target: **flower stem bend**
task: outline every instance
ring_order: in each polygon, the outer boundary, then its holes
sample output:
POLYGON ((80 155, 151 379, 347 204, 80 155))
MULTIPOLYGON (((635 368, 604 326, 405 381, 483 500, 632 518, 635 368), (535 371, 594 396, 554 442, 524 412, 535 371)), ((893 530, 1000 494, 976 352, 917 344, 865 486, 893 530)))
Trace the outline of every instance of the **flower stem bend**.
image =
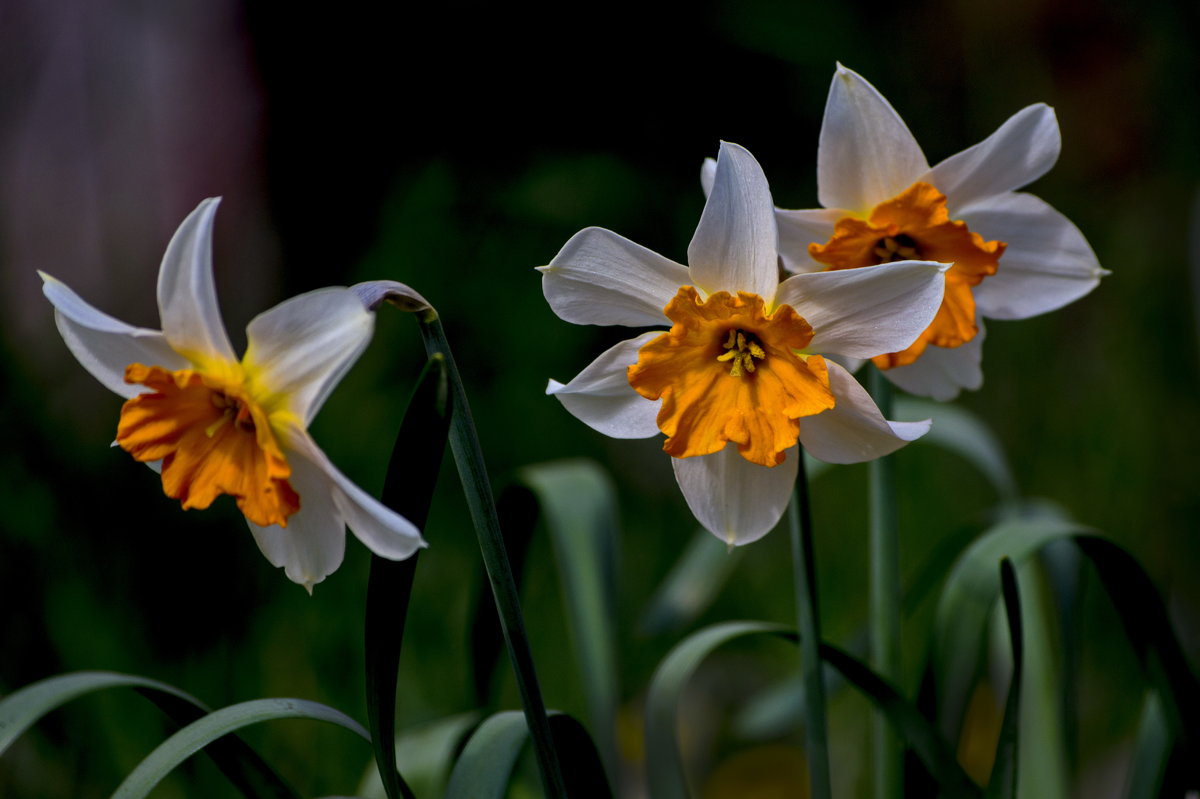
POLYGON ((510 568, 484 460, 461 379, 437 313, 431 307, 416 313, 427 354, 431 357, 438 353, 444 355, 450 386, 452 413, 449 440, 478 539, 526 717, 545 791, 548 797, 566 797, 566 792, 561 770, 551 736, 550 727, 521 613, 516 585, 510 568))

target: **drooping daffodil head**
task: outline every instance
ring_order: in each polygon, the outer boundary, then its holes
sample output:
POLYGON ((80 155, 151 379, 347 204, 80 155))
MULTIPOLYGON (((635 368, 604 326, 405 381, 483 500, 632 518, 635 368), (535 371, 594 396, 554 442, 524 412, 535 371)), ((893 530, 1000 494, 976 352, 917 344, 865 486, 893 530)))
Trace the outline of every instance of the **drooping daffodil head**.
POLYGON ((819 210, 778 210, 781 258, 788 271, 799 273, 853 269, 915 258, 952 264, 945 276, 944 300, 931 324, 909 346, 873 357, 894 383, 913 393, 945 400, 982 385, 981 355, 984 330, 982 318, 1021 319, 1058 308, 1090 292, 1105 273, 1080 230, 1040 198, 1014 190, 1044 175, 1056 162, 1062 141, 1054 111, 1043 103, 1021 109, 984 141, 931 167, 913 135, 886 99, 861 76, 838 64, 829 93, 820 134, 817 167, 819 210))
POLYGON ((849 270, 796 275, 780 282, 775 214, 767 181, 757 160, 741 146, 723 142, 712 172, 711 189, 683 266, 605 229, 588 228, 573 236, 542 272, 544 295, 557 316, 571 323, 657 328, 611 347, 565 385, 551 379, 547 390, 572 414, 598 431, 617 438, 645 438, 665 433, 664 448, 689 507, 703 526, 732 546, 763 537, 781 518, 796 478, 801 445, 819 459, 837 463, 860 462, 887 454, 924 433, 929 422, 890 423, 848 371, 825 355, 865 358, 906 347, 930 324, 942 301, 946 265, 927 261, 901 260, 876 270, 849 270))
POLYGON ((247 350, 240 359, 234 354, 217 306, 211 256, 212 229, 219 199, 206 199, 185 219, 170 242, 161 265, 157 291, 161 330, 133 327, 90 306, 63 283, 43 273, 43 291, 54 307, 57 326, 70 351, 103 385, 126 399, 117 424, 116 445, 160 471, 163 491, 187 509, 208 507, 219 495, 232 495, 268 560, 309 591, 342 563, 347 525, 372 552, 390 559, 406 559, 426 544, 415 526, 365 493, 334 466, 307 432, 308 425, 343 375, 369 344, 375 317, 354 290, 328 287, 292 298, 254 318, 247 327, 247 350))

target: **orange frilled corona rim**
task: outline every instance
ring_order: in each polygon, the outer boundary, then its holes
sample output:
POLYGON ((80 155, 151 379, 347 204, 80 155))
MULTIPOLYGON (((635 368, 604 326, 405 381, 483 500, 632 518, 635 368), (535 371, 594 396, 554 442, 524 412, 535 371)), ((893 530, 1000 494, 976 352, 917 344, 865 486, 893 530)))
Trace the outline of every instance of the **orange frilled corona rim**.
POLYGON ((717 292, 702 301, 696 288, 684 285, 664 309, 673 328, 641 347, 637 363, 627 368, 630 385, 644 398, 663 401, 656 423, 667 438, 663 451, 680 458, 710 454, 735 441, 742 456, 753 463, 774 467, 784 460, 786 450, 798 442, 799 419, 835 407, 825 362, 819 355, 800 355, 814 337, 811 326, 789 306, 783 304, 767 314, 764 299, 756 294, 717 292))
POLYGON ((231 494, 248 520, 261 526, 286 525, 288 517, 300 510, 300 499, 288 480, 292 471, 272 432, 265 412, 237 385, 231 385, 192 370, 170 371, 157 366, 131 365, 126 368, 125 382, 144 386, 151 390, 127 401, 121 410, 116 443, 140 462, 162 461, 162 486, 167 496, 181 500, 183 508, 207 508, 220 494, 231 494))
POLYGON ((901 260, 926 260, 953 264, 947 273, 944 299, 931 325, 904 351, 877 356, 873 361, 882 369, 914 363, 929 344, 950 349, 970 341, 978 333, 972 289, 986 277, 996 273, 1006 244, 999 241, 986 242, 963 222, 950 220, 945 196, 929 183, 918 182, 899 195, 876 206, 866 220, 848 217, 837 220, 832 238, 825 245, 809 244, 810 256, 831 270, 864 267, 901 260))

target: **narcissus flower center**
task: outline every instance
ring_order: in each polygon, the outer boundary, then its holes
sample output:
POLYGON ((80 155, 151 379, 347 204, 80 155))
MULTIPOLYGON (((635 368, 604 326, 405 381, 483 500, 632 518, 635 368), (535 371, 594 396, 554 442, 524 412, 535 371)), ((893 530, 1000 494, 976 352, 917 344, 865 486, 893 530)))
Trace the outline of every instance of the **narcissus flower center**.
POLYGON ((663 451, 680 458, 715 453, 734 441, 744 459, 766 466, 774 466, 784 461, 785 451, 799 440, 799 419, 835 407, 825 363, 821 356, 801 354, 813 337, 812 327, 787 304, 768 311, 764 298, 752 293, 717 292, 702 301, 696 288, 684 285, 663 310, 673 324, 672 329, 641 347, 637 363, 628 368, 628 381, 643 398, 663 401, 656 422, 667 438, 663 451))
POLYGON ((930 184, 918 182, 899 195, 876 206, 867 219, 844 217, 835 224, 834 234, 826 244, 809 244, 809 255, 831 270, 864 267, 900 260, 919 259, 953 264, 947 273, 943 303, 928 329, 905 351, 876 356, 873 360, 881 369, 913 363, 930 344, 946 348, 958 347, 978 334, 972 289, 986 277, 995 274, 1007 244, 999 241, 985 242, 980 235, 969 230, 965 222, 950 220, 945 196, 930 184))
POLYGON ((139 462, 162 461, 162 481, 165 494, 182 502, 183 509, 206 508, 221 494, 233 495, 242 513, 254 524, 286 526, 288 517, 300 509, 299 498, 289 482, 292 471, 271 429, 267 415, 243 386, 192 370, 170 371, 157 366, 131 365, 126 368, 125 382, 144 385, 151 390, 127 401, 122 408, 116 441, 139 462))

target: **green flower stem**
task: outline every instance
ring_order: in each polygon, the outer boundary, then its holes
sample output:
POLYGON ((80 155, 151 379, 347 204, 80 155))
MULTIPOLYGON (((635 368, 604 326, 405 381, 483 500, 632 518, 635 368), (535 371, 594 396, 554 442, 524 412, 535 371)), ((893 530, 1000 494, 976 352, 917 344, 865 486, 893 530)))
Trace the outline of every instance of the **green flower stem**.
POLYGON ((486 468, 463 385, 438 315, 430 308, 416 314, 428 356, 440 353, 445 357, 451 392, 452 412, 449 440, 480 546, 525 713, 546 795, 550 797, 566 797, 566 792, 561 770, 551 736, 550 727, 520 609, 518 594, 509 564, 486 468))
MULTIPOLYGON (((900 617, 901 597, 899 567, 894 464, 891 455, 870 462, 869 514, 870 534, 870 626, 871 662, 878 674, 895 685, 901 685, 900 650, 900 617)), ((894 799, 902 794, 902 749, 885 716, 877 712, 873 724, 874 799, 894 799)), ((892 385, 879 369, 871 367, 868 388, 886 419, 892 415, 892 385)))
POLYGON ((822 671, 823 665, 819 652, 821 638, 816 584, 811 512, 803 449, 796 452, 799 460, 797 481, 788 514, 795 578, 795 594, 801 649, 801 663, 805 694, 805 725, 811 794, 814 799, 829 799, 832 794, 828 750, 825 690, 822 671))

